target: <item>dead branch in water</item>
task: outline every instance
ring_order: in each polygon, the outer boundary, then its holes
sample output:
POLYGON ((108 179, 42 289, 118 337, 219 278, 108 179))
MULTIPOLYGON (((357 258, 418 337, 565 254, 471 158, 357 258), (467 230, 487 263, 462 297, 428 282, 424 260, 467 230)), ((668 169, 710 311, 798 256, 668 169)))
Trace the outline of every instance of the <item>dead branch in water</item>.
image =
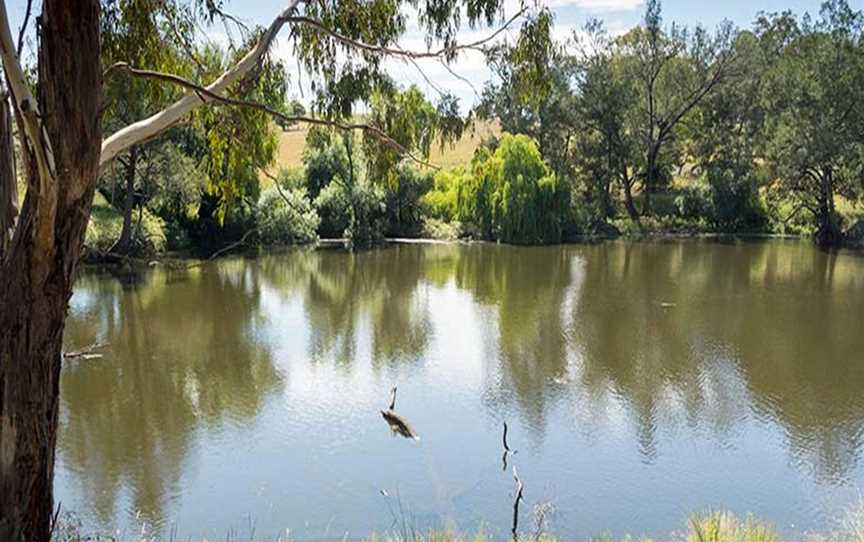
POLYGON ((507 459, 508 455, 515 454, 519 451, 517 450, 512 450, 509 446, 507 441, 508 427, 506 422, 503 422, 503 434, 502 439, 504 450, 502 458, 503 467, 502 470, 505 471, 507 470, 507 459))
POLYGON ((80 358, 86 360, 102 358, 104 354, 94 352, 107 346, 107 343, 94 343, 89 346, 79 351, 65 352, 63 355, 64 359, 71 359, 80 358))
POLYGON ((511 532, 514 540, 515 542, 518 538, 517 532, 518 526, 519 505, 523 497, 523 493, 524 485, 519 477, 515 465, 513 469, 513 474, 517 490, 513 505, 513 519, 511 532))

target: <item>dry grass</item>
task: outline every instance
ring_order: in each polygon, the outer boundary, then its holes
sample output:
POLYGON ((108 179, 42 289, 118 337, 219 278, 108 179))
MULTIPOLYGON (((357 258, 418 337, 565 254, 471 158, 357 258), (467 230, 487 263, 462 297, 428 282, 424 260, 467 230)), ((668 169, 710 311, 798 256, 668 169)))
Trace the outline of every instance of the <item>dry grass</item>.
MULTIPOLYGON (((438 146, 433 147, 429 161, 433 164, 445 169, 464 164, 470 161, 475 150, 486 137, 500 134, 500 128, 496 122, 478 121, 473 127, 466 131, 462 138, 452 146, 447 145, 443 149, 438 146)), ((276 169, 285 168, 294 169, 303 167, 302 159, 308 127, 302 125, 281 134, 278 148, 276 169)))

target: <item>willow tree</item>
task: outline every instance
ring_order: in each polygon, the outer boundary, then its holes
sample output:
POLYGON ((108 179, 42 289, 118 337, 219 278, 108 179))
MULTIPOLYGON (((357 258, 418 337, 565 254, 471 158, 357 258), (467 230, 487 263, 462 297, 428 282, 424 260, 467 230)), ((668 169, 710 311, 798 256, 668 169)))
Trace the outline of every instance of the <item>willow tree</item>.
MULTIPOLYGON (((244 88, 255 78, 277 35, 285 26, 299 60, 313 77, 321 102, 338 106, 330 109, 347 117, 354 103, 371 95, 382 78, 385 57, 415 58, 423 56, 453 61, 464 48, 482 48, 483 42, 461 45, 455 39, 463 19, 470 25, 495 23, 502 11, 499 0, 467 0, 456 2, 385 0, 308 2, 291 0, 266 28, 256 30, 257 37, 233 65, 210 82, 197 82, 147 66, 117 65, 112 76, 144 77, 181 87, 188 92, 165 108, 115 131, 102 140, 103 76, 100 33, 101 3, 97 0, 44 0, 40 17, 36 77, 32 84, 25 76, 13 42, 5 2, 0 4, 0 53, 16 119, 27 190, 9 245, 0 256, 0 540, 48 542, 51 530, 53 473, 57 430, 62 343, 66 313, 99 173, 130 148, 156 137, 204 104, 254 108, 276 114, 285 122, 302 121, 362 130, 365 136, 390 141, 405 152, 413 142, 397 142, 373 125, 350 124, 335 117, 292 117, 244 100, 244 88), (416 9, 419 27, 426 33, 429 51, 410 53, 395 43, 409 25, 405 7, 416 9)), ((218 18, 223 2, 200 0, 190 5, 218 18)), ((10 151, 0 156, 0 167, 8 167, 14 158, 10 151)), ((140 1, 135 5, 145 13, 160 3, 140 1)), ((6 137, 10 128, 0 125, 6 137)))

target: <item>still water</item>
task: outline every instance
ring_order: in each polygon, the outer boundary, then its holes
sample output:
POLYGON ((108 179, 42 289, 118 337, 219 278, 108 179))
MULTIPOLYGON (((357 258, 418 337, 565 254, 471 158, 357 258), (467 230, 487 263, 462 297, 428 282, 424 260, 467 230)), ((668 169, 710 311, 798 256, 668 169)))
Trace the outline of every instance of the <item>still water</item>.
POLYGON ((766 519, 791 536, 829 528, 864 489, 864 319, 864 258, 850 254, 828 255, 798 241, 734 242, 672 241, 527 248, 486 245, 403 245, 354 254, 336 250, 295 250, 273 255, 222 260, 183 271, 156 267, 130 283, 105 274, 83 274, 76 285, 66 337, 68 350, 98 341, 109 343, 103 359, 66 362, 62 378, 56 498, 78 514, 90 532, 177 533, 181 537, 225 539, 226 534, 274 538, 289 529, 291 540, 355 540, 373 531, 445 528, 507 536, 512 512, 514 463, 525 485, 520 528, 533 531, 535 508, 549 502, 547 528, 567 538, 631 534, 665 537, 685 526, 689 513, 721 508, 766 519), (421 434, 419 443, 393 436, 381 416, 392 385, 398 385, 396 408, 421 434), (510 447, 519 449, 502 471, 502 422, 508 422, 510 447))

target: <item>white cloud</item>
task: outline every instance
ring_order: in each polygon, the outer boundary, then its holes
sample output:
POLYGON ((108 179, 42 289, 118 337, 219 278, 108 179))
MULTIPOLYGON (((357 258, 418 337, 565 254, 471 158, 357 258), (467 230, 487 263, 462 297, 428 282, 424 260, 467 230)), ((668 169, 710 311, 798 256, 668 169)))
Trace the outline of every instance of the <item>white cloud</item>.
POLYGON ((628 11, 634 10, 638 8, 644 3, 643 0, 544 0, 544 3, 550 7, 555 7, 574 6, 585 10, 592 13, 608 13, 628 11))

